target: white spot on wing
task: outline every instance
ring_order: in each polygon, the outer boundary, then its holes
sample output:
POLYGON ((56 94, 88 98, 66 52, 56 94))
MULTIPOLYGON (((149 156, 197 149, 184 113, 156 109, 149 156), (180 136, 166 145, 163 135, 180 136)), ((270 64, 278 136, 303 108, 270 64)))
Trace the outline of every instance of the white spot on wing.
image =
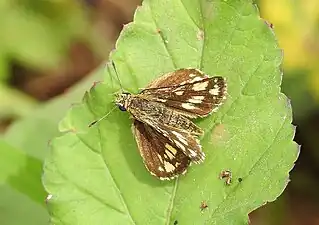
POLYGON ((166 161, 164 163, 164 167, 167 172, 171 172, 175 170, 175 167, 170 163, 166 161))
POLYGON ((199 77, 195 77, 194 79, 189 82, 192 83, 194 82, 203 80, 205 78, 199 77))
POLYGON ((183 146, 180 142, 179 142, 175 140, 174 141, 177 147, 183 150, 184 152, 185 150, 184 144, 183 146))
POLYGON ((179 138, 184 138, 181 134, 175 131, 172 131, 173 134, 179 138))
POLYGON ((162 99, 157 99, 157 101, 162 102, 166 102, 168 100, 162 99))
POLYGON ((174 159, 174 156, 170 151, 166 150, 165 152, 166 154, 169 158, 169 159, 173 160, 171 159, 174 159))
POLYGON ((199 100, 202 100, 206 97, 204 96, 194 96, 191 98, 199 100))
POLYGON ((177 151, 176 150, 175 148, 168 144, 165 144, 165 146, 169 151, 170 149, 170 153, 171 151, 173 155, 175 155, 177 151))
POLYGON ((209 92, 211 95, 219 95, 219 91, 220 93, 219 88, 212 88, 214 89, 210 89, 209 92))
POLYGON ((198 104, 202 102, 202 100, 196 99, 189 99, 188 102, 196 104, 198 104))
POLYGON ((197 91, 202 91, 206 89, 208 85, 209 81, 205 81, 207 82, 202 82, 194 84, 192 90, 197 91))
POLYGON ((161 155, 157 154, 159 159, 161 163, 163 163, 163 159, 162 159, 161 155))
POLYGON ((195 109, 196 107, 189 103, 182 103, 182 105, 181 106, 185 109, 195 109))
POLYGON ((184 91, 177 91, 173 93, 177 94, 175 95, 183 95, 184 91))
POLYGON ((179 84, 182 85, 186 84, 186 81, 182 82, 179 84))
POLYGON ((197 154, 194 150, 190 149, 187 150, 191 153, 191 156, 196 157, 197 155, 197 154))
POLYGON ((178 139, 186 145, 188 145, 187 141, 184 139, 178 139))

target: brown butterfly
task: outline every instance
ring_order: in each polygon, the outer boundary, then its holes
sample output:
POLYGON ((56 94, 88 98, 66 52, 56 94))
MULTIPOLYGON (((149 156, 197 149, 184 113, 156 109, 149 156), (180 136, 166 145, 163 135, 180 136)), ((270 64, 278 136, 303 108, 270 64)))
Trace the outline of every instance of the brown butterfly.
POLYGON ((186 172, 190 162, 201 163, 205 159, 205 155, 197 138, 205 132, 189 119, 200 117, 206 117, 212 112, 216 111, 226 97, 227 87, 225 78, 219 76, 211 77, 207 76, 201 70, 191 68, 189 69, 180 69, 166 74, 155 80, 138 94, 125 93, 117 94, 115 102, 120 110, 129 112, 133 119, 132 129, 137 143, 137 145, 146 167, 151 174, 162 180, 168 179, 172 179, 186 172))

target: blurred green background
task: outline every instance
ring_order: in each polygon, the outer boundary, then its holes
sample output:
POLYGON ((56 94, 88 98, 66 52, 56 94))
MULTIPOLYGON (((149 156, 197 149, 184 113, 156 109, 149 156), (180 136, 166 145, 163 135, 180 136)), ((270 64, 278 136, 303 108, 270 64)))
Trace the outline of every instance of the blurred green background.
MULTIPOLYGON (((135 8, 141 4, 140 0, 104 0, 58 1, 4 0, 0 2, 0 133, 1 137, 0 148, 0 157, 8 163, 0 162, 0 224, 41 224, 49 218, 45 210, 45 200, 40 197, 44 195, 39 178, 43 160, 45 156, 49 140, 57 134, 57 124, 72 104, 80 101, 84 92, 103 77, 103 65, 115 43, 116 39, 124 24, 132 20, 135 8), (12 154, 1 150, 12 148, 12 154), (32 218, 35 214, 39 215, 37 221, 32 218), (35 206, 32 202, 40 203, 41 207, 35 206)), ((294 115, 294 123, 297 127, 295 141, 302 146, 300 157, 291 175, 291 180, 287 188, 277 201, 264 206, 250 214, 251 224, 257 225, 280 224, 286 225, 319 224, 319 182, 317 178, 319 173, 319 153, 317 149, 319 143, 319 0, 261 0, 256 2, 262 17, 272 25, 284 54, 282 91, 291 99, 294 115)))

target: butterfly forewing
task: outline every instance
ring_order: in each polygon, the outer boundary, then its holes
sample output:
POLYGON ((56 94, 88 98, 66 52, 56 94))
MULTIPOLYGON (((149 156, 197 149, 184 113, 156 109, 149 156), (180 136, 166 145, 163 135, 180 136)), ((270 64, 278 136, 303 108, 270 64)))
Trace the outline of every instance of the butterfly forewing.
POLYGON ((178 74, 170 73, 163 78, 159 78, 158 81, 154 81, 152 85, 148 88, 143 90, 140 94, 151 101, 155 101, 160 102, 167 106, 175 109, 187 116, 193 118, 206 116, 213 111, 217 110, 219 106, 225 98, 227 87, 225 79, 223 77, 217 76, 209 78, 208 76, 198 70, 192 69, 184 69, 183 72, 179 72, 178 74), (154 84, 159 84, 161 87, 155 87, 154 84), (166 82, 168 81, 172 81, 172 83, 166 82), (179 85, 176 81, 180 81, 179 85))
POLYGON ((134 121, 132 129, 136 139, 137 144, 145 165, 148 170, 151 174, 160 178, 161 179, 170 179, 174 178, 180 174, 183 174, 187 170, 190 160, 179 148, 166 137, 150 126, 146 124, 136 120, 134 121))
POLYGON ((204 73, 197 69, 191 68, 187 69, 179 69, 175 71, 165 74, 162 76, 156 79, 147 86, 148 87, 143 90, 150 89, 157 89, 165 87, 175 86, 179 86, 185 83, 187 83, 194 79, 196 77, 204 78, 208 76, 204 74, 204 73))

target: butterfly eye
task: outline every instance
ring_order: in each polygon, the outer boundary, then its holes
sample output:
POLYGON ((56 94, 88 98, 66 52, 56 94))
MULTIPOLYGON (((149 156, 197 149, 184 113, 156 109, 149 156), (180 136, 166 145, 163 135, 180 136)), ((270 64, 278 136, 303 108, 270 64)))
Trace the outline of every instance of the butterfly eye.
POLYGON ((126 111, 126 108, 122 105, 120 105, 118 106, 121 111, 126 111))

